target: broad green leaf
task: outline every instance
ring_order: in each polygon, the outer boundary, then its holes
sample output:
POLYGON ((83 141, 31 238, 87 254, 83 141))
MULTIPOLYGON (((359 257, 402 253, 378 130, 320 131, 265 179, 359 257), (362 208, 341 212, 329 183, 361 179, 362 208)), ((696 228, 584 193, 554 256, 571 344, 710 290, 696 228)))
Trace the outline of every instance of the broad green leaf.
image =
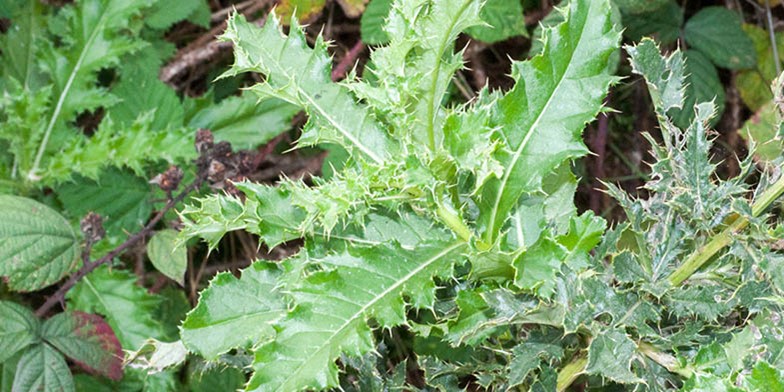
POLYGON ((258 98, 250 94, 245 94, 241 96, 227 98, 216 104, 210 105, 197 112, 188 122, 188 126, 192 128, 204 128, 212 131, 216 141, 229 141, 235 149, 250 149, 266 143, 287 130, 291 128, 291 119, 300 110, 295 106, 277 99, 266 99, 259 102, 258 98))
POLYGON ((136 232, 144 226, 152 211, 151 200, 153 196, 150 185, 147 181, 128 172, 115 169, 109 169, 101 174, 97 180, 88 179, 83 177, 75 177, 73 181, 65 183, 55 188, 55 192, 73 220, 78 221, 90 212, 98 213, 103 219, 103 224, 109 237, 116 237, 112 242, 118 244, 130 233, 136 232))
POLYGON ((724 87, 719 78, 717 70, 703 54, 702 52, 693 50, 687 50, 684 54, 686 65, 685 69, 686 77, 685 97, 683 105, 683 109, 673 109, 669 112, 675 124, 682 128, 687 128, 695 118, 695 105, 704 102, 713 101, 716 106, 716 113, 709 123, 713 124, 717 123, 723 113, 725 105, 725 94, 724 87))
POLYGON ((636 350, 636 345, 626 334, 618 330, 609 330, 594 337, 588 351, 588 363, 586 367, 586 373, 591 374, 599 375, 619 383, 636 383, 641 381, 630 369, 631 363, 634 359, 636 350))
POLYGON ((523 15, 523 8, 520 1, 516 0, 488 0, 483 4, 480 14, 481 19, 486 23, 486 25, 471 27, 466 32, 473 38, 483 42, 492 43, 502 41, 515 36, 528 36, 523 15))
POLYGON ((2 78, 12 78, 27 91, 34 91, 41 87, 47 81, 36 63, 36 54, 40 47, 40 38, 44 30, 44 8, 41 3, 33 1, 24 1, 22 6, 17 9, 9 7, 14 14, 6 16, 12 20, 12 25, 5 34, 0 35, 0 46, 3 50, 3 54, 0 58, 0 88, 2 88, 2 78))
POLYGON ((33 312, 21 305, 10 301, 0 301, 0 363, 4 362, 26 347, 38 341, 39 323, 33 312))
POLYGON ((201 292, 199 303, 188 315, 181 327, 181 335, 184 345, 191 351, 211 360, 234 348, 251 348, 275 337, 274 322, 285 316, 286 307, 281 294, 276 292, 276 278, 279 274, 273 266, 264 262, 256 262, 242 272, 242 276, 238 279, 228 272, 220 273, 213 278, 207 288, 201 292))
POLYGON ((221 39, 234 43, 235 62, 231 70, 223 75, 228 76, 250 71, 264 73, 267 77, 265 82, 250 88, 261 97, 271 97, 281 99, 304 109, 310 117, 297 143, 301 146, 315 145, 325 142, 333 142, 360 153, 371 161, 379 164, 387 160, 396 149, 393 142, 383 128, 362 105, 355 103, 353 98, 345 88, 330 81, 331 60, 326 51, 326 45, 320 36, 312 48, 308 46, 301 28, 295 22, 291 27, 289 36, 282 35, 278 18, 272 15, 262 29, 250 24, 240 15, 234 15, 229 19, 227 29, 221 39))
POLYGON ((553 293, 555 286, 555 278, 560 269, 562 262, 565 258, 565 250, 557 243, 551 239, 546 237, 541 239, 514 261, 514 266, 516 271, 515 278, 515 285, 521 288, 534 293, 543 298, 549 298, 553 293))
POLYGON ((667 5, 670 0, 613 0, 613 3, 618 6, 619 9, 625 13, 637 14, 641 13, 645 13, 657 10, 667 5))
POLYGON ((34 291, 50 285, 60 280, 75 267, 79 259, 79 240, 71 225, 58 213, 51 208, 34 200, 16 196, 0 195, 0 232, 0 276, 6 277, 9 288, 16 291, 34 291))
POLYGON ((361 18, 360 24, 362 41, 369 45, 381 45, 389 42, 389 36, 384 30, 384 25, 392 6, 393 0, 371 0, 361 18))
POLYGON ((20 352, 6 360, 0 362, 0 392, 13 392, 12 387, 15 376, 17 366, 18 362, 22 355, 22 352, 20 352))
POLYGON ((177 247, 178 231, 167 229, 156 232, 147 244, 147 252, 150 260, 157 270, 166 276, 184 286, 184 277, 188 261, 187 249, 182 246, 177 247))
POLYGON ((638 14, 623 12, 624 35, 629 39, 635 42, 639 42, 647 36, 652 36, 659 42, 666 45, 675 42, 679 36, 684 19, 683 10, 679 4, 673 0, 666 0, 666 4, 654 10, 638 14))
MULTIPOLYGON (((178 128, 183 125, 184 111, 180 100, 174 90, 159 80, 157 70, 163 64, 158 64, 156 60, 157 54, 154 47, 148 46, 134 55, 126 61, 127 65, 121 75, 121 79, 111 92, 120 99, 121 103, 110 108, 107 114, 120 126, 130 126, 142 116, 151 116, 150 126, 153 131, 163 131, 173 128, 178 128), (153 68, 154 72, 150 72, 149 68, 153 68)), ((159 2, 155 4, 162 4, 166 2, 159 2)))
POLYGON ((546 31, 544 52, 529 61, 514 63, 512 74, 517 83, 498 103, 498 124, 505 124, 501 130, 504 146, 496 156, 506 170, 501 178, 489 180, 482 190, 478 202, 480 212, 478 224, 487 243, 494 242, 522 194, 539 191, 543 178, 568 159, 578 157, 588 152, 579 136, 586 123, 594 118, 601 108, 603 98, 610 84, 616 80, 610 73, 609 59, 618 46, 620 35, 611 22, 609 5, 606 1, 570 2, 566 22, 546 31))
POLYGON ((259 348, 253 365, 255 372, 248 385, 247 390, 286 391, 308 388, 321 389, 337 386, 337 368, 334 361, 343 353, 350 356, 360 356, 374 349, 372 332, 366 321, 372 317, 383 327, 391 327, 405 322, 406 302, 415 308, 433 307, 435 284, 432 279, 435 275, 450 276, 453 264, 459 260, 460 253, 465 250, 465 244, 423 244, 411 252, 395 246, 381 246, 366 248, 355 246, 321 258, 312 258, 306 252, 291 262, 311 264, 323 268, 306 276, 289 288, 297 306, 279 325, 279 331, 275 340, 259 348))
POLYGON ((690 18, 684 27, 684 38, 691 47, 699 51, 717 66, 734 70, 752 68, 756 65, 757 59, 753 43, 749 37, 742 29, 740 16, 733 11, 721 6, 704 7, 696 14, 690 18))
POLYGON ((128 272, 101 266, 85 277, 67 293, 68 309, 103 315, 122 345, 123 349, 130 350, 138 349, 148 338, 158 338, 162 333, 162 329, 158 322, 153 317, 155 310, 160 303, 160 299, 152 294, 147 293, 146 289, 136 285, 136 278, 128 272))
POLYGON ((784 151, 784 142, 781 138, 777 137, 778 130, 782 121, 780 112, 778 106, 771 100, 745 122, 740 133, 746 140, 755 142, 755 155, 763 161, 770 162, 782 156, 782 151, 784 151))
POLYGON ((50 391, 73 392, 74 388, 73 378, 66 362, 62 354, 47 344, 43 343, 32 347, 25 352, 20 359, 17 366, 16 375, 13 384, 12 391, 50 391))
POLYGON ((780 369, 776 369, 766 362, 760 360, 756 365, 747 381, 752 391, 759 392, 784 392, 784 372, 780 369))
POLYGON ((729 380, 708 374, 696 374, 696 375, 688 379, 681 390, 685 392, 741 392, 744 390, 734 387, 729 380))
POLYGON ((123 377, 123 351, 111 327, 99 316, 82 312, 76 311, 57 314, 43 323, 41 331, 41 338, 90 372, 94 372, 116 381, 123 377))
POLYGON ((222 390, 241 390, 246 381, 244 373, 239 369, 230 367, 224 369, 216 368, 200 371, 190 371, 187 373, 189 378, 188 383, 189 390, 193 392, 212 392, 222 390))
POLYGON ((779 55, 779 59, 774 59, 770 37, 767 30, 752 24, 744 24, 743 29, 753 42, 755 50, 758 60, 757 65, 754 69, 744 70, 738 73, 736 77, 735 84, 741 97, 746 105, 753 111, 757 111, 766 103, 773 99, 773 95, 770 90, 769 86, 776 76, 776 62, 781 63, 781 58, 784 53, 784 34, 780 33, 775 33, 775 39, 779 55))
POLYGON ((209 9, 207 0, 180 0, 173 2, 157 0, 149 9, 145 11, 145 15, 144 20, 145 24, 155 29, 167 29, 173 24, 187 18, 200 7, 206 7, 209 9))

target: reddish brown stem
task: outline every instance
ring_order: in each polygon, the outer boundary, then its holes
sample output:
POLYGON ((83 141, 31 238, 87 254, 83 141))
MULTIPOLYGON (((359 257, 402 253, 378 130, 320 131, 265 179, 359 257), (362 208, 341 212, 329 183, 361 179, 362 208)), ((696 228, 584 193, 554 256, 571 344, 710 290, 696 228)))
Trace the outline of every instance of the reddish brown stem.
POLYGON ((36 316, 42 317, 58 303, 63 303, 66 293, 77 283, 83 278, 98 267, 109 262, 129 248, 149 235, 157 223, 163 218, 165 214, 185 198, 189 194, 200 186, 204 179, 200 177, 182 191, 177 197, 168 199, 166 205, 138 232, 127 239, 117 247, 104 256, 95 261, 90 261, 88 257, 84 257, 83 265, 77 272, 70 276, 66 282, 36 310, 36 316))
POLYGON ((364 43, 360 40, 353 46, 345 56, 335 67, 332 72, 331 77, 333 81, 338 81, 344 78, 348 72, 350 67, 354 65, 358 57, 362 52, 365 48, 364 43))

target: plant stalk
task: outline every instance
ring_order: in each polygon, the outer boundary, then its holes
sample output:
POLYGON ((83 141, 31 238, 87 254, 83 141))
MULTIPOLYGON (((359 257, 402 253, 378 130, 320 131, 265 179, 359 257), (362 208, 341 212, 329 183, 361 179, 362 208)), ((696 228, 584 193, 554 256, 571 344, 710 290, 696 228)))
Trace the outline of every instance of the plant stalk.
POLYGON ((577 355, 571 362, 564 366, 558 374, 557 378, 556 391, 561 392, 565 391, 580 375, 584 373, 587 366, 588 360, 585 355, 577 355))
POLYGON ((89 260, 89 248, 92 246, 89 244, 83 255, 83 265, 77 272, 70 276, 66 282, 35 311, 36 316, 41 317, 45 315, 55 305, 64 301, 66 293, 83 278, 98 267, 109 262, 126 250, 149 235, 158 222, 164 217, 166 213, 180 202, 184 200, 190 193, 199 188, 204 179, 203 177, 199 177, 187 187, 176 197, 168 199, 166 204, 147 224, 143 229, 127 239, 121 244, 101 258, 93 262, 89 260))
MULTIPOLYGON (((739 217, 726 228, 714 237, 700 249, 694 253, 679 267, 672 273, 668 279, 673 286, 679 285, 710 260, 713 256, 731 243, 735 235, 747 227, 749 223, 747 218, 739 217)), ((752 216, 757 217, 761 215, 776 199, 784 193, 784 174, 775 183, 762 193, 759 197, 752 205, 752 216)))

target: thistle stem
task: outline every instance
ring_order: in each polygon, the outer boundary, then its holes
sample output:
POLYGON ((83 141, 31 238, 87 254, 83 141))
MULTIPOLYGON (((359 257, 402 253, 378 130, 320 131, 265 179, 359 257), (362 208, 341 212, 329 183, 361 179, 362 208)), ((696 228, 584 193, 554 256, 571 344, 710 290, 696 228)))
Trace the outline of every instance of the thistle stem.
MULTIPOLYGON (((705 264, 717 253, 732 242, 734 236, 748 226, 749 222, 747 218, 739 217, 726 228, 714 237, 700 249, 694 253, 679 267, 672 273, 668 279, 673 286, 679 285, 705 264)), ((776 199, 784 193, 784 174, 775 183, 762 193, 759 197, 752 205, 752 216, 757 217, 761 215, 776 199)))
POLYGON ((587 366, 588 360, 584 355, 577 355, 571 362, 564 366, 558 374, 557 378, 556 391, 561 392, 565 391, 580 375, 584 373, 587 366))

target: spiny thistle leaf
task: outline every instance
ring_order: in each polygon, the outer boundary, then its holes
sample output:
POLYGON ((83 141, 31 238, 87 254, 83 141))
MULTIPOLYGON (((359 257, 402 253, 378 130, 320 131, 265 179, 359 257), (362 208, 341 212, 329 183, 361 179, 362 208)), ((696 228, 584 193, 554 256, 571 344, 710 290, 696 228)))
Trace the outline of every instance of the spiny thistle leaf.
POLYGON ((381 326, 390 327, 405 323, 406 302, 417 308, 433 306, 435 284, 432 276, 449 276, 455 263, 466 246, 463 242, 422 244, 416 250, 408 251, 394 245, 384 245, 367 248, 355 246, 321 257, 312 257, 306 252, 288 262, 318 266, 323 270, 308 275, 284 290, 290 292, 297 306, 278 326, 279 332, 274 341, 257 350, 254 365, 255 372, 246 390, 293 391, 308 388, 320 389, 337 386, 337 369, 334 362, 342 352, 354 356, 360 356, 374 349, 371 330, 367 324, 369 318, 376 320, 381 326))
POLYGON ((200 355, 209 360, 214 360, 221 354, 238 347, 252 347, 274 337, 275 332, 271 324, 286 314, 286 307, 281 295, 275 290, 277 273, 275 267, 263 262, 256 262, 242 272, 241 278, 237 279, 229 273, 220 273, 212 279, 209 286, 201 292, 199 303, 188 315, 181 327, 182 341, 189 350, 200 355))
POLYGON ((259 72, 266 75, 266 81, 253 87, 253 91, 264 97, 273 97, 281 99, 303 108, 310 117, 298 142, 303 146, 332 142, 356 151, 377 164, 388 160, 396 149, 395 144, 377 121, 361 105, 357 104, 345 88, 331 82, 330 75, 331 61, 326 51, 326 45, 320 36, 312 49, 308 47, 304 34, 296 22, 292 22, 289 37, 282 34, 279 20, 273 13, 262 28, 251 25, 242 16, 234 15, 228 21, 227 29, 221 39, 234 43, 235 64, 225 75, 234 75, 244 72, 259 72))
POLYGON ((499 101, 497 122, 501 126, 501 140, 503 145, 496 155, 505 169, 502 177, 488 181, 477 200, 480 210, 478 223, 486 243, 494 243, 522 194, 539 191, 543 177, 549 174, 565 160, 583 155, 587 152, 579 136, 585 124, 594 118, 601 108, 607 89, 617 78, 611 76, 610 56, 617 48, 620 34, 611 21, 609 7, 606 1, 573 1, 565 11, 568 21, 546 31, 544 52, 529 61, 513 63, 512 76, 516 81, 516 86, 499 101))
POLYGON ((61 38, 64 45, 56 46, 53 41, 44 41, 44 48, 39 52, 43 58, 43 70, 50 77, 52 85, 50 107, 45 118, 45 127, 34 131, 33 136, 37 146, 35 156, 31 161, 20 161, 19 165, 29 180, 38 180, 45 166, 44 158, 46 154, 57 150, 60 141, 67 136, 67 124, 80 112, 93 110, 100 106, 109 105, 117 101, 105 90, 95 86, 95 73, 102 68, 109 67, 118 63, 121 56, 140 48, 143 42, 121 33, 128 27, 129 20, 142 9, 152 4, 152 0, 140 0, 121 2, 102 0, 85 0, 76 5, 66 6, 61 11, 65 19, 65 23, 51 27, 53 33, 61 38))

